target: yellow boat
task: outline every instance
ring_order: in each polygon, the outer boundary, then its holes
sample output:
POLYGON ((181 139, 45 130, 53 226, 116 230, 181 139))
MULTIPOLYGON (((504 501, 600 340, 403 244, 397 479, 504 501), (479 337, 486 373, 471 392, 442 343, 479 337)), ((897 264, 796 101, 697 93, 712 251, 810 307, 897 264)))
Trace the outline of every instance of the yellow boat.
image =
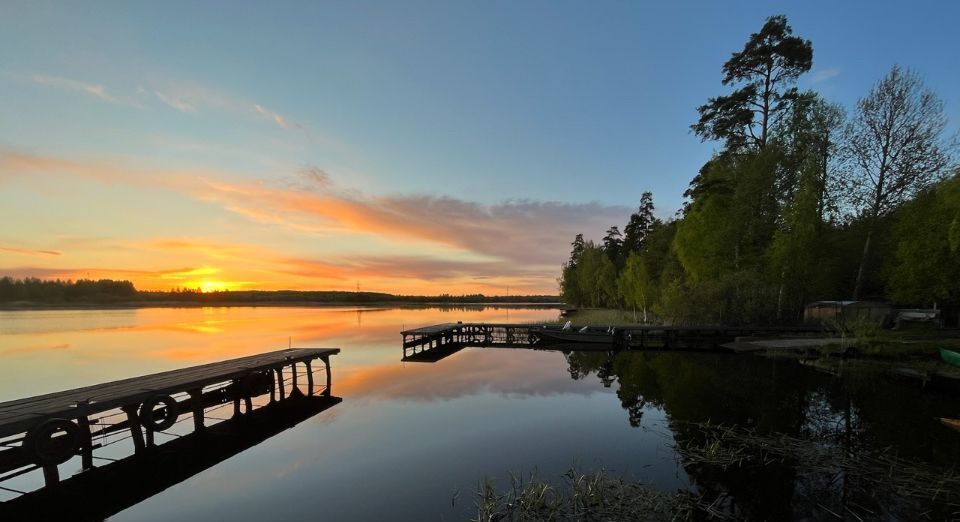
POLYGON ((938 418, 944 425, 953 429, 960 432, 960 419, 942 418, 938 418))

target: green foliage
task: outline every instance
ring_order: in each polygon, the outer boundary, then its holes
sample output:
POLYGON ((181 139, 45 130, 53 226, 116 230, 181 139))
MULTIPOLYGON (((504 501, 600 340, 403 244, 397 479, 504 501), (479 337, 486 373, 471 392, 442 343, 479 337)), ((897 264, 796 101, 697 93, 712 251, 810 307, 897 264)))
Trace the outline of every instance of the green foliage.
POLYGON ((812 64, 811 42, 795 37, 784 16, 773 16, 723 65, 723 84, 736 87, 729 95, 713 98, 699 108, 700 120, 691 127, 701 139, 722 141, 724 147, 700 169, 689 185, 680 218, 664 222, 655 218, 652 194, 647 191, 625 227, 622 242, 616 225, 607 231, 602 249, 590 244, 564 266, 560 287, 567 303, 589 306, 623 306, 640 312, 645 320, 674 324, 693 323, 759 324, 800 322, 806 302, 847 298, 849 289, 878 300, 888 296, 904 304, 960 303, 960 182, 955 178, 910 200, 940 174, 949 156, 939 136, 946 123, 940 99, 923 87, 916 74, 895 67, 858 105, 854 121, 845 124, 845 110, 812 92, 798 93, 794 83, 812 64), (867 261, 873 258, 888 260, 883 274, 867 261))
POLYGON ((894 255, 886 268, 892 298, 898 302, 931 304, 944 301, 955 302, 960 301, 960 254, 957 250, 957 217, 960 213, 960 172, 953 177, 921 195, 903 207, 898 214, 892 231, 897 243, 894 255))
POLYGON ((655 207, 654 206, 651 192, 647 191, 642 194, 640 205, 637 211, 631 215, 629 221, 624 229, 623 252, 626 257, 631 253, 638 253, 645 250, 646 242, 647 237, 653 228, 657 225, 658 221, 654 214, 655 207))
POLYGON ((642 319, 645 324, 649 319, 648 310, 656 296, 655 284, 649 274, 643 258, 634 251, 629 256, 617 282, 619 290, 627 307, 642 311, 642 319))
POLYGON ((623 236, 617 226, 612 226, 607 231, 603 239, 603 249, 606 255, 609 259, 618 269, 622 267, 624 255, 623 250, 623 236))

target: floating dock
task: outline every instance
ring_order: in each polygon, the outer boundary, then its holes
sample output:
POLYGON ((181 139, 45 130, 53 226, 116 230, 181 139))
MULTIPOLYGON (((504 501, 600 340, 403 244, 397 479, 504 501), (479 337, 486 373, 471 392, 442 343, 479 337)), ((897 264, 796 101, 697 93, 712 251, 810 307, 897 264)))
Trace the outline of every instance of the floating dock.
MULTIPOLYGON (((799 336, 825 333, 822 326, 776 327, 668 326, 638 325, 625 325, 596 328, 590 327, 594 338, 605 336, 608 340, 604 342, 577 343, 571 340, 560 342, 555 339, 556 334, 561 331, 561 325, 501 323, 446 323, 401 331, 403 342, 403 360, 411 362, 435 362, 467 347, 527 348, 553 350, 607 351, 625 349, 689 349, 726 350, 722 345, 733 341, 740 337, 762 337, 799 336)), ((568 333, 576 333, 582 327, 574 325, 568 333)))
POLYGON ((282 350, 154 374, 0 403, 0 489, 16 491, 3 486, 4 481, 42 468, 46 485, 50 486, 59 482, 58 466, 79 454, 82 470, 92 470, 96 450, 110 444, 103 441, 112 435, 123 434, 132 441, 135 453, 147 452, 155 446, 155 434, 165 432, 178 422, 192 419, 193 431, 199 433, 206 429, 205 420, 212 410, 233 404, 233 418, 253 412, 253 397, 269 394, 269 404, 300 396, 331 397, 331 377, 330 356, 340 353, 338 348, 307 348, 282 350), (324 375, 314 379, 321 370, 324 375))

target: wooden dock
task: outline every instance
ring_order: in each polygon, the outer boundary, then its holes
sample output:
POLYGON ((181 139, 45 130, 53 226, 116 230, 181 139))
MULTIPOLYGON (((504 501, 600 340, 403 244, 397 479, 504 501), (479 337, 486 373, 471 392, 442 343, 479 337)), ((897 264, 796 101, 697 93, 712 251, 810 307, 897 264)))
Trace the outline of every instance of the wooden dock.
MULTIPOLYGON (((571 342, 559 342, 551 338, 550 333, 560 331, 561 325, 502 323, 465 323, 459 322, 434 325, 402 331, 403 341, 403 361, 416 362, 435 362, 467 347, 487 347, 526 348, 550 350, 570 350, 571 342)), ((813 334, 824 334, 822 326, 770 327, 682 326, 619 325, 601 329, 610 331, 610 341, 605 343, 576 344, 576 349, 582 351, 605 351, 627 349, 691 349, 728 351, 722 345, 743 337, 760 337, 801 336, 813 334)), ((581 326, 573 326, 571 331, 578 331, 581 326)))
POLYGON ((198 432, 179 437, 159 446, 162 451, 148 451, 99 466, 61 481, 54 487, 46 487, 0 503, 0 520, 104 520, 164 490, 222 462, 306 420, 341 403, 343 399, 333 396, 316 395, 293 397, 267 405, 239 418, 230 419, 198 432))
POLYGON ((306 395, 331 396, 331 380, 330 357, 340 352, 339 348, 282 350, 95 385, 0 403, 0 489, 4 480, 41 468, 48 486, 59 481, 58 466, 77 455, 81 456, 83 470, 93 469, 94 450, 98 448, 94 441, 114 433, 127 431, 137 454, 154 446, 155 433, 162 433, 185 416, 191 417, 194 432, 205 430, 206 409, 233 402, 233 417, 241 416, 241 403, 247 414, 253 412, 253 397, 269 394, 270 403, 301 395, 300 384, 306 384, 306 395), (302 370, 305 383, 298 383, 298 376, 302 370), (322 361, 322 369, 313 367, 316 360, 322 361), (325 374, 317 380, 314 374, 322 370, 325 374), (120 417, 113 422, 103 420, 109 417, 120 417))

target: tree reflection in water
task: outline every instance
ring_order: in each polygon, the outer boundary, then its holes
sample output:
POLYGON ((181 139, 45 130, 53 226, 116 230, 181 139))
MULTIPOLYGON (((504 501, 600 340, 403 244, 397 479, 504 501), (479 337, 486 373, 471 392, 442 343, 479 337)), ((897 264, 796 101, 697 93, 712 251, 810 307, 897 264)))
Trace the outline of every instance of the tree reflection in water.
POLYGON ((956 434, 941 426, 935 417, 951 417, 957 414, 956 400, 892 382, 875 372, 847 369, 838 376, 817 372, 794 361, 704 353, 630 352, 567 352, 568 370, 573 379, 599 378, 606 388, 617 382, 617 394, 632 426, 641 427, 644 410, 653 406, 664 411, 675 440, 677 455, 697 491, 708 498, 724 498, 725 508, 739 519, 785 519, 815 517, 890 518, 949 518, 957 513, 960 492, 945 491, 934 496, 930 491, 940 482, 958 483, 950 470, 960 462, 960 445, 956 434), (781 452, 775 459, 757 443, 718 438, 700 425, 707 422, 732 427, 774 444, 784 434, 799 451, 781 452), (730 465, 689 458, 710 445, 743 451, 744 460, 730 465), (891 480, 877 481, 878 466, 889 465, 891 480), (898 483, 893 475, 907 473, 915 478, 898 483))

